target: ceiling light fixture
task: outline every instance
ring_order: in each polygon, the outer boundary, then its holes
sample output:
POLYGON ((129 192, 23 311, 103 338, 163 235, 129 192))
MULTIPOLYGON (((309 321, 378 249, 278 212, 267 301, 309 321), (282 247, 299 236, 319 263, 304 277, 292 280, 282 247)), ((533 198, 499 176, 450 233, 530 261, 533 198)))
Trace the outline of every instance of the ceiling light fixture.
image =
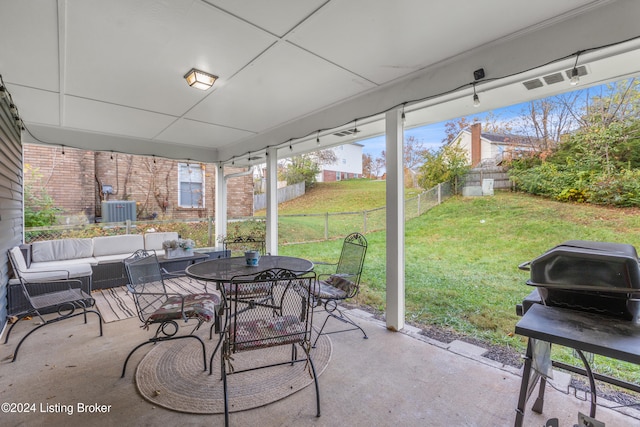
POLYGON ((189 85, 190 86, 202 90, 206 90, 210 88, 218 78, 217 76, 192 68, 189 72, 184 75, 184 77, 189 85))

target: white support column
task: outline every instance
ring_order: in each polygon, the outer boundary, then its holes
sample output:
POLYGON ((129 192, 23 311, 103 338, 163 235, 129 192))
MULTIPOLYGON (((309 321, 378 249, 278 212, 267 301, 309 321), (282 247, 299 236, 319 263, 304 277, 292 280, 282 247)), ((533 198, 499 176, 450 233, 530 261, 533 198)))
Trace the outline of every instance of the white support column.
POLYGON ((386 205, 387 209, 386 218, 386 324, 388 329, 398 331, 404 328, 405 316, 404 249, 404 193, 403 152, 403 128, 400 108, 386 113, 385 117, 386 135, 386 205))
POLYGON ((217 240, 218 236, 225 236, 227 231, 227 200, 226 181, 224 178, 224 167, 221 163, 217 165, 215 196, 215 235, 216 247, 218 243, 217 240))
POLYGON ((272 147, 267 149, 266 202, 266 247, 267 253, 274 255, 278 255, 278 214, 277 191, 277 149, 272 147))

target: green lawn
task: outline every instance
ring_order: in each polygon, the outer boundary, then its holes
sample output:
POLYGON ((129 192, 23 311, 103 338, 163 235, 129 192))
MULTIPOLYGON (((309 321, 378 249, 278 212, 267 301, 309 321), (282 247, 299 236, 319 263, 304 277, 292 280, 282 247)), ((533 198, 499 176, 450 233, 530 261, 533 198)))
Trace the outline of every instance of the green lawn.
MULTIPOLYGON (((386 202, 385 197, 386 182, 378 180, 357 179, 323 183, 318 183, 303 196, 279 205, 278 210, 281 215, 332 213, 360 211, 373 209, 385 206, 386 202)), ((405 198, 417 196, 422 190, 413 188, 405 190, 405 198)), ((255 212, 255 216, 265 216, 265 210, 255 212)))
MULTIPOLYGON (((574 239, 628 243, 640 248, 640 211, 633 209, 614 209, 589 205, 562 203, 512 192, 497 192, 494 197, 452 198, 421 216, 406 222, 406 320, 415 325, 436 325, 496 344, 506 345, 524 352, 524 339, 512 335, 517 318, 514 307, 532 290, 525 283, 529 273, 518 269, 519 264, 530 260, 563 241, 574 239)), ((369 245, 363 277, 363 287, 357 302, 383 312, 385 307, 385 232, 367 233, 369 245)), ((282 246, 280 254, 302 256, 315 260, 332 260, 339 256, 341 240, 317 243, 282 246)), ((596 370, 636 381, 640 376, 640 367, 596 358, 596 370)), ((555 358, 578 364, 569 351, 554 346, 555 358)))

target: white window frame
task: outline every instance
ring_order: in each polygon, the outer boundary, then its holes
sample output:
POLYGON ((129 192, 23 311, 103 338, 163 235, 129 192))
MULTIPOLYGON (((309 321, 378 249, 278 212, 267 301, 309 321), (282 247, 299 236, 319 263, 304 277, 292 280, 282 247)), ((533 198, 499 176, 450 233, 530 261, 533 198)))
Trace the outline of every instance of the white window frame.
POLYGON ((201 209, 205 207, 205 165, 198 163, 178 163, 178 205, 180 208, 191 209, 201 209), (200 197, 198 201, 199 203, 194 205, 193 202, 195 198, 194 196, 191 197, 190 204, 183 200, 182 184, 187 182, 190 184, 200 184, 200 197), (196 180, 190 179, 194 176, 190 173, 194 171, 199 171, 200 176, 200 180, 196 180), (190 181, 182 180, 183 172, 189 174, 190 181), (186 171, 185 168, 189 168, 186 171))

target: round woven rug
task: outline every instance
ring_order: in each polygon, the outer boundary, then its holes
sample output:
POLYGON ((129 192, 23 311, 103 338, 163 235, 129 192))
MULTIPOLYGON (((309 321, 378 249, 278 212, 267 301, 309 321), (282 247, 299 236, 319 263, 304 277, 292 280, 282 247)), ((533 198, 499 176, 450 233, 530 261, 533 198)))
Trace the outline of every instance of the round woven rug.
MULTIPOLYGON (((182 339, 172 342, 159 343, 142 359, 137 368, 135 377, 138 390, 145 399, 159 406, 179 412, 203 414, 224 413, 223 383, 221 377, 219 351, 214 360, 213 375, 203 371, 202 349, 199 343, 192 339, 182 339)), ((286 397, 314 383, 305 362, 299 362, 292 365, 277 366, 243 373, 227 375, 230 413, 263 406, 286 397)), ((236 371, 255 365, 288 360, 291 356, 291 346, 281 346, 238 353, 234 355, 233 366, 236 371)), ((331 340, 323 334, 311 354, 318 377, 324 371, 330 361, 332 350, 331 340)), ((208 344, 213 342, 207 339, 207 364, 214 347, 208 344)), ((299 358, 303 349, 298 348, 299 358)))

